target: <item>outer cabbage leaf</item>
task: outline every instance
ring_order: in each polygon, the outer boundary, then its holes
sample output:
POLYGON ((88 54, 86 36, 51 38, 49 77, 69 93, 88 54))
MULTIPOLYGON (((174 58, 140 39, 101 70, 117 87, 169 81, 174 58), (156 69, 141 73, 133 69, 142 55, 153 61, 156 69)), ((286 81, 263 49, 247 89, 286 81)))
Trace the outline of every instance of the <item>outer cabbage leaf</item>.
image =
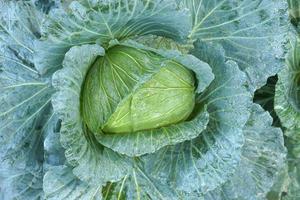
POLYGON ((236 61, 241 69, 247 74, 249 84, 249 88, 252 93, 258 88, 264 85, 268 77, 277 73, 281 67, 281 63, 280 59, 283 54, 283 50, 282 45, 285 40, 284 36, 288 26, 281 23, 282 18, 285 18, 284 11, 287 7, 285 2, 280 0, 190 0, 184 0, 184 5, 191 11, 192 25, 192 30, 189 36, 192 39, 198 39, 205 42, 221 43, 225 50, 226 59, 236 61))
POLYGON ((55 114, 52 119, 57 123, 51 123, 51 125, 47 127, 48 131, 44 141, 44 167, 43 169, 45 174, 43 178, 43 188, 44 194, 43 199, 66 200, 89 199, 102 199, 101 189, 101 185, 93 187, 84 182, 80 180, 74 175, 71 167, 64 165, 65 161, 64 150, 60 142, 60 122, 55 114))
POLYGON ((107 181, 118 181, 125 175, 130 167, 130 159, 115 152, 99 144, 94 137, 93 133, 89 132, 83 124, 80 112, 80 98, 81 86, 83 82, 90 65, 94 62, 97 56, 104 55, 104 49, 98 45, 82 45, 84 46, 70 48, 70 51, 66 53, 63 65, 63 69, 57 71, 53 76, 53 86, 58 90, 55 94, 52 100, 54 110, 62 121, 61 124, 61 141, 62 145, 66 150, 65 154, 68 162, 74 167, 73 172, 78 178, 90 184, 100 185, 105 183, 107 181))
POLYGON ((67 11, 62 8, 50 11, 50 19, 45 23, 44 40, 36 44, 39 50, 36 58, 35 63, 41 73, 45 73, 60 68, 65 54, 71 46, 98 42, 101 46, 108 46, 109 41, 116 39, 121 40, 132 36, 153 34, 171 38, 178 41, 183 40, 186 36, 190 27, 188 12, 183 9, 178 10, 176 3, 172 0, 165 1, 157 0, 150 1, 134 0, 93 1, 89 0, 82 4, 74 0, 67 11))
POLYGON ((277 174, 284 164, 286 151, 284 144, 282 131, 278 128, 271 127, 273 121, 270 115, 259 106, 254 104, 252 107, 252 113, 244 129, 245 141, 242 152, 241 161, 234 175, 221 187, 205 195, 205 199, 211 199, 215 200, 220 199, 235 199, 244 200, 264 199, 267 193, 270 189, 276 179, 277 174))
POLYGON ((99 185, 91 185, 78 179, 73 173, 71 167, 60 165, 63 162, 57 162, 57 158, 61 159, 62 158, 57 156, 62 153, 57 154, 57 149, 59 149, 58 137, 54 137, 56 133, 54 133, 49 139, 47 136, 46 140, 51 140, 52 144, 51 147, 47 144, 46 153, 47 157, 52 159, 47 159, 47 171, 43 180, 43 186, 46 199, 53 199, 58 200, 62 199, 73 200, 80 198, 81 199, 101 199, 150 199, 176 199, 175 193, 177 193, 167 186, 160 183, 147 175, 143 170, 142 163, 136 160, 136 163, 130 171, 118 182, 108 182, 105 187, 99 187, 99 185))
POLYGON ((278 75, 279 79, 276 87, 275 96, 275 109, 280 119, 283 126, 287 129, 286 134, 290 136, 295 135, 299 135, 300 131, 300 75, 299 71, 300 67, 300 42, 298 41, 293 44, 291 41, 292 49, 288 55, 286 61, 286 65, 282 71, 278 75))
POLYGON ((48 80, 40 75, 33 64, 34 41, 38 39, 40 35, 39 24, 36 19, 43 19, 43 15, 37 11, 35 7, 29 2, 0 1, 1 10, 0 19, 0 122, 0 191, 2 199, 40 199, 43 194, 42 188, 43 166, 43 135, 46 131, 48 124, 51 123, 51 108, 50 99, 53 92, 48 80))
POLYGON ((102 185, 97 185, 91 186, 84 182, 78 179, 72 172, 72 168, 65 166, 56 166, 51 168, 45 175, 44 178, 43 188, 45 192, 45 199, 52 200, 74 200, 78 199, 85 200, 102 200, 102 195, 101 191, 102 189, 102 185))
MULTIPOLYGON (((54 160, 46 156, 44 159, 44 149, 43 142, 44 136, 51 134, 56 128, 52 127, 57 123, 57 118, 51 113, 48 114, 43 111, 43 115, 38 117, 41 118, 36 122, 43 124, 42 129, 26 133, 31 135, 29 137, 25 142, 32 141, 28 144, 20 147, 25 149, 12 149, 15 151, 14 156, 6 157, 4 158, 4 162, 1 163, 0 176, 1 178, 0 185, 3 190, 1 192, 3 196, 2 199, 41 199, 43 196, 43 177, 46 169, 45 164, 48 160, 54 160), (19 155, 16 157, 17 154, 21 154, 19 155), (10 159, 14 159, 13 161, 10 159)), ((59 158, 63 160, 63 157, 59 158)))
POLYGON ((177 191, 167 185, 162 183, 150 176, 144 171, 142 166, 136 162, 136 164, 130 173, 126 174, 126 176, 120 181, 114 183, 110 182, 104 187, 102 191, 103 195, 103 199, 108 200, 120 199, 124 200, 129 199, 141 199, 145 200, 160 199, 179 199, 176 192, 177 191))
MULTIPOLYGON (((208 114, 205 107, 203 107, 194 114, 195 116, 193 119, 176 124, 152 130, 141 131, 118 134, 96 134, 97 140, 102 144, 120 153, 132 156, 136 156, 148 153, 152 153, 167 145, 172 145, 195 138, 205 129, 208 122, 208 114)), ((155 49, 148 47, 142 45, 132 41, 126 41, 123 45, 129 46, 135 48, 154 52, 162 56, 167 59, 171 59, 193 71, 197 80, 197 85, 196 92, 198 95, 210 84, 214 77, 209 66, 192 55, 184 55, 176 51, 155 49)))
POLYGON ((165 147, 153 154, 148 155, 141 158, 145 165, 146 171, 149 176, 154 177, 163 183, 177 189, 179 197, 185 192, 189 193, 196 190, 202 194, 214 189, 231 177, 239 163, 241 150, 244 141, 243 138, 242 129, 249 116, 248 107, 250 100, 250 95, 244 86, 246 79, 244 73, 239 70, 235 62, 225 62, 224 53, 223 49, 219 46, 208 46, 203 43, 199 42, 195 44, 195 48, 192 52, 193 55, 206 62, 210 65, 216 77, 207 89, 197 97, 198 106, 201 107, 206 104, 210 115, 210 120, 207 128, 200 136, 195 139, 172 146, 165 147))

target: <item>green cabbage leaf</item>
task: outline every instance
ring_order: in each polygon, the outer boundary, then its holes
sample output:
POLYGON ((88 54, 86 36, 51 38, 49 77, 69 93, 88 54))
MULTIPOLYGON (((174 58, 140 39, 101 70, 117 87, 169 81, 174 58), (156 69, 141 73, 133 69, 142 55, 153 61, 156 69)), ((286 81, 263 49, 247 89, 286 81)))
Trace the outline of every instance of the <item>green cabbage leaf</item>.
POLYGON ((266 0, 213 0, 209 1, 197 0, 184 0, 180 1, 183 6, 188 8, 191 12, 192 29, 189 35, 189 37, 195 40, 198 39, 204 42, 211 43, 217 43, 221 44, 225 50, 226 59, 232 60, 238 63, 239 68, 246 73, 249 85, 249 89, 252 93, 265 84, 268 77, 278 73, 282 65, 283 50, 280 46, 285 42, 288 29, 287 18, 285 12, 286 2, 278 0, 274 0, 270 1, 266 0))

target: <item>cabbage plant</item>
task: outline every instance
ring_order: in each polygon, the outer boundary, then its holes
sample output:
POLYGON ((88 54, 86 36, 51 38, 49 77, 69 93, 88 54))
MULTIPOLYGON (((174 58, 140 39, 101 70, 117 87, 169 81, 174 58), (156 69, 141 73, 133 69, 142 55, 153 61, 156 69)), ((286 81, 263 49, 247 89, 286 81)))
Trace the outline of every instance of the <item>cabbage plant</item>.
MULTIPOLYGON (((107 0, 53 1, 11 1, 1 0, 0 29, 0 159, 0 199, 51 199, 55 200, 96 199, 169 199, 265 199, 285 162, 286 154, 282 129, 272 126, 273 118, 260 105, 253 102, 254 92, 264 85, 269 77, 278 73, 284 64, 283 59, 285 51, 286 35, 289 28, 287 23, 288 3, 278 0, 107 0)), ((298 99, 296 89, 292 99, 297 105, 298 99)))

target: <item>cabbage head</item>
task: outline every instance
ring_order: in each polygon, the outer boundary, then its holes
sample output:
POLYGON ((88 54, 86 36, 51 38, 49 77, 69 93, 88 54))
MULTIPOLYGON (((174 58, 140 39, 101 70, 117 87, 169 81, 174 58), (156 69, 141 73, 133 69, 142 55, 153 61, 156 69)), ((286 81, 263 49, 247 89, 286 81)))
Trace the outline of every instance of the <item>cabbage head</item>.
POLYGON ((101 131, 111 133, 133 132, 143 130, 152 129, 165 126, 183 121, 187 119, 193 110, 195 102, 195 82, 193 73, 182 65, 174 61, 165 59, 153 53, 124 46, 116 46, 109 49, 106 55, 96 60, 86 76, 82 91, 81 101, 82 105, 82 116, 90 130, 96 133, 101 131), (110 113, 110 116, 103 113, 110 113))

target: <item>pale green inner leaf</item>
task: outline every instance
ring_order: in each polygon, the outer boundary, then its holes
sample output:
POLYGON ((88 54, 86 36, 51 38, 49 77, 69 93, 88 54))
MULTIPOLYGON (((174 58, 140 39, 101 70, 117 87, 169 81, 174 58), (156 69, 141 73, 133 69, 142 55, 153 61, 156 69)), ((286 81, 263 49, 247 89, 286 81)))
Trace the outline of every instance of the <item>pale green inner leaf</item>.
POLYGON ((167 67, 163 68, 148 81, 139 88, 123 102, 118 106, 115 112, 104 126, 103 130, 106 132, 119 133, 136 131, 160 127, 179 122, 184 120, 189 116, 193 109, 195 96, 194 91, 194 82, 192 73, 175 62, 169 62, 167 67))

